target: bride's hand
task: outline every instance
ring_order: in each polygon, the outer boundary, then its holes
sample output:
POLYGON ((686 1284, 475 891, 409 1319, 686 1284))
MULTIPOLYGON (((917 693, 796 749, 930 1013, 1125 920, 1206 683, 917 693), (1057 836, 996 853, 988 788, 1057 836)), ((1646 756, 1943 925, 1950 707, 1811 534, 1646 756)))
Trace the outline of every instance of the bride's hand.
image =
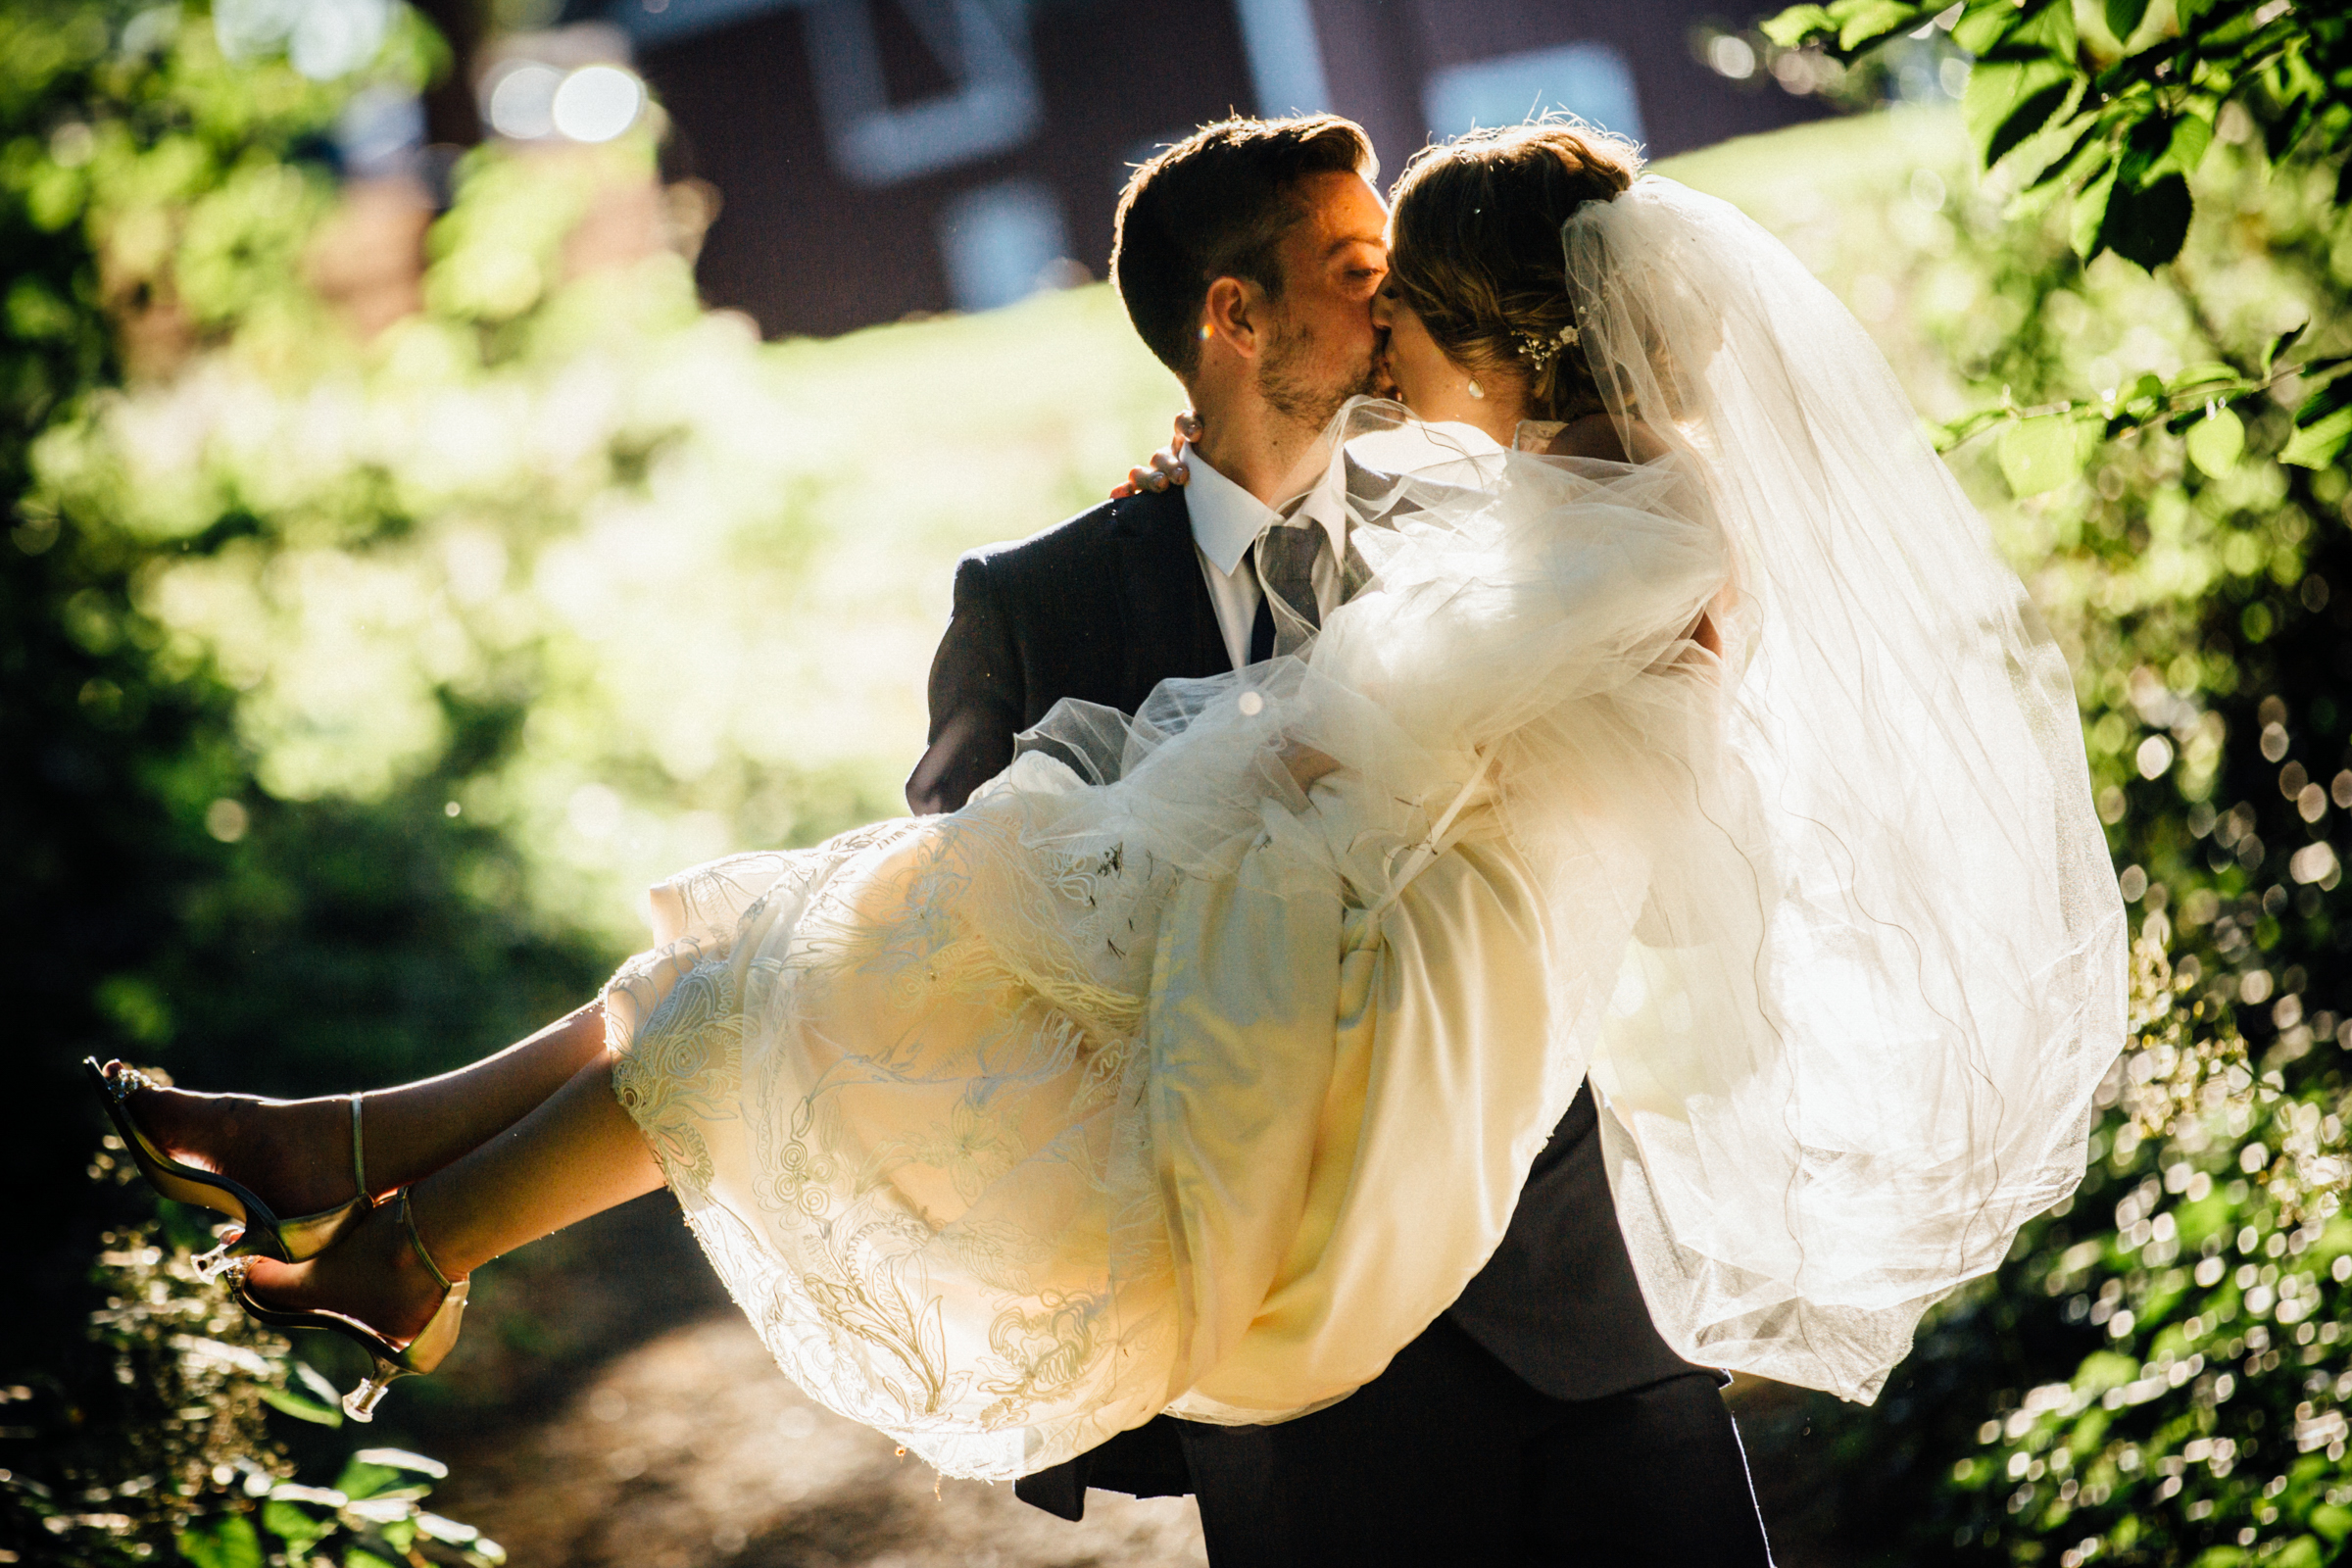
POLYGON ((1170 484, 1184 485, 1189 477, 1181 460, 1186 446, 1199 438, 1201 428, 1200 420, 1190 410, 1177 415, 1174 423, 1174 434, 1169 446, 1152 455, 1148 465, 1131 469, 1127 479, 1109 492, 1111 499, 1123 499, 1147 490, 1155 493, 1165 491, 1170 484))
POLYGON ((1284 765, 1302 792, 1311 788, 1316 781, 1339 768, 1341 764, 1334 759, 1318 750, 1295 741, 1287 741, 1281 749, 1279 756, 1284 765))

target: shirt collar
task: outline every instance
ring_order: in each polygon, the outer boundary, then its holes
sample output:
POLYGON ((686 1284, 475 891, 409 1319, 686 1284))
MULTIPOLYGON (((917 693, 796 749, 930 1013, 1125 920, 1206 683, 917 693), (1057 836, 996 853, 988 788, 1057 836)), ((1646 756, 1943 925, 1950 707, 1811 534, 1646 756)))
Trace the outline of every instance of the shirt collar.
POLYGON ((1189 472, 1186 488, 1187 509, 1196 545, 1219 571, 1230 575, 1266 526, 1295 512, 1323 525, 1330 539, 1335 560, 1345 558, 1347 515, 1344 462, 1335 458, 1313 487, 1279 510, 1269 507, 1209 465, 1189 445, 1182 459, 1189 472))

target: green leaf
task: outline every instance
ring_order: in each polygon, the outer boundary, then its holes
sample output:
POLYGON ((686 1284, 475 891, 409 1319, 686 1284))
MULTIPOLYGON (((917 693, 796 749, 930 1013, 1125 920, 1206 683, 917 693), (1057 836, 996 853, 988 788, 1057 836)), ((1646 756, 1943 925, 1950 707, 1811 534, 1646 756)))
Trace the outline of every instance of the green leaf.
POLYGON ((1837 23, 1827 9, 1820 5, 1798 5, 1784 11, 1762 22, 1759 26, 1769 40, 1783 48, 1798 48, 1814 36, 1836 32, 1837 23))
POLYGON ((2263 374, 2269 374, 2278 357, 2294 344, 2311 323, 2307 320, 2284 331, 2271 344, 2262 356, 2261 364, 2263 374))
POLYGON ((2318 1542, 2309 1536, 2298 1536, 2280 1551, 2269 1559, 2272 1568, 2322 1568, 2325 1558, 2318 1542))
POLYGON ((2352 437, 2352 406, 2344 406, 2305 426, 2298 417, 2298 425, 2278 458, 2281 463, 2315 468, 2330 467, 2352 437))
MULTIPOLYGON (((2338 412, 2352 405, 2352 378, 2339 378, 2330 376, 2307 397, 2294 416, 2294 423, 2299 428, 2317 425, 2338 412)), ((2298 371, 2309 378, 2317 367, 2298 367, 2298 371)))
POLYGON ((1931 430, 1932 443, 1938 452, 1947 452, 1997 424, 2003 423, 2011 417, 2006 410, 1995 408, 1981 410, 1931 430))
POLYGON ((418 1473, 436 1480, 445 1479, 449 1473, 447 1465, 431 1457, 393 1447, 373 1447, 358 1450, 354 1457, 359 1462, 418 1473))
POLYGON ((2185 179, 2177 173, 2167 173, 2144 185, 2127 186, 2119 179, 2108 201, 2099 233, 2099 243, 2149 271, 2174 259, 2180 252, 2194 208, 2185 179))
POLYGON ((2119 43, 2126 42, 2141 24, 2148 7, 2148 0, 2105 0, 2104 19, 2109 30, 2119 43))
POLYGON ((1952 36, 1955 45, 1972 55, 1981 57, 1988 53, 2021 24, 2021 15, 2014 7, 1997 1, 1993 4, 1977 7, 1966 12, 1953 27, 1952 36))
POLYGON ((361 1548, 354 1547, 343 1554, 342 1568, 399 1568, 395 1564, 376 1554, 361 1548))
POLYGON ((2234 467, 2245 448, 2245 430, 2239 416, 2226 407, 2217 407, 2187 432, 2184 443, 2189 460, 2206 474, 2219 478, 2234 467))
POLYGON ((2055 118, 2077 84, 2075 74, 2062 64, 2047 60, 2030 60, 2022 62, 1981 61, 1971 70, 1962 97, 1963 119, 1988 169, 2055 118))
POLYGON ((355 1455, 347 1464, 333 1487, 353 1499, 371 1496, 403 1482, 404 1478, 400 1470, 389 1466, 373 1463, 355 1455))
POLYGON ((262 1568, 264 1556, 259 1536, 250 1517, 236 1512, 200 1524, 181 1534, 177 1542, 179 1553, 197 1568, 262 1568))
POLYGON ((263 1504, 262 1521, 270 1531, 298 1551, 336 1528, 333 1521, 317 1517, 291 1501, 272 1499, 263 1504))
POLYGON ((2241 378, 2235 367, 2220 362, 2200 362, 2187 367, 2173 376, 2167 386, 2167 391, 2178 394, 2199 387, 2213 385, 2239 386, 2241 378))
POLYGON ((1988 169, 2071 110, 2080 88, 2071 79, 2060 79, 2027 96, 1995 130, 1984 147, 1984 162, 1988 169))
POLYGON ((333 1384, 320 1373, 307 1363, 297 1360, 290 1363, 294 1375, 317 1398, 330 1405, 339 1406, 341 1396, 333 1384))
POLYGON ((331 1428, 341 1426, 343 1419, 341 1410, 286 1389, 265 1387, 259 1390, 260 1397, 270 1406, 298 1419, 331 1428))
POLYGON ((2352 1535, 2352 1511, 2335 1504, 2323 1503, 2313 1510, 2307 1523, 2331 1544, 2342 1543, 2348 1535, 2352 1535))
POLYGON ((1915 25, 1923 14, 1933 14, 1928 8, 1919 4, 1905 4, 1898 0, 1862 0, 1859 4, 1841 4, 1835 9, 1841 15, 1838 46, 1842 50, 1853 50, 1859 45, 1885 36, 1900 28, 1915 25))
POLYGON ((2087 456, 2082 425, 2066 416, 2046 416, 2018 421, 2002 434, 1997 444, 1997 457, 2001 471, 2013 494, 2021 498, 2052 490, 2078 476, 2087 456))
POLYGON ((2174 123, 2170 143, 2158 166, 2185 175, 2193 173, 2211 143, 2213 135, 2212 118, 2204 115, 2191 114, 2182 116, 2174 123))
POLYGON ((2004 41, 2013 47, 2034 45, 2073 68, 2079 40, 2072 0, 2041 0, 2040 5, 2029 8, 2030 15, 2023 24, 2011 30, 2004 41))
POLYGON ((2112 166, 2076 198, 2071 226, 2073 248, 2085 264, 2094 259, 2104 244, 2103 235, 2106 215, 2116 176, 2112 166))
POLYGON ((2073 177, 2088 160, 2084 156, 2086 147, 2102 127, 2095 117, 2083 117, 2061 152, 2052 157, 2028 183, 2027 189, 2032 190, 2060 179, 2073 177))
POLYGON ((2093 1351, 2081 1363, 2070 1384, 2080 1394, 2099 1394, 2128 1385, 2139 1376, 2139 1362, 2116 1351, 2093 1351))

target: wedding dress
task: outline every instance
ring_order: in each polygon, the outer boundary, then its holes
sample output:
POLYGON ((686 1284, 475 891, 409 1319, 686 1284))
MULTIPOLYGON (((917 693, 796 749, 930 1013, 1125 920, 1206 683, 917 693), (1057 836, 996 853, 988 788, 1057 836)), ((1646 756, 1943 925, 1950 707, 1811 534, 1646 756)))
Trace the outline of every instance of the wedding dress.
POLYGON ((1686 1358, 1871 1398, 1930 1303, 1999 1262, 2019 1225, 2079 1184, 2093 1091, 2124 1039, 2124 916, 2092 806, 2066 664, 1857 324, 1772 238, 1727 206, 1652 176, 1563 231, 1585 352, 1642 464, 1548 459, 1357 402, 1334 425, 1321 480, 1344 498, 1370 580, 1312 635, 1285 606, 1279 657, 1225 677, 1164 684, 1135 716, 1065 702, 961 811, 867 827, 811 850, 732 856, 657 889, 658 947, 625 964, 607 993, 616 1081, 709 1256, 782 1366, 811 1395, 958 1476, 1012 1477, 1055 1464, 1162 1410, 1212 1422, 1279 1421, 1346 1397, 1448 1305, 1498 1244, 1531 1162, 1590 1072, 1620 1221, 1652 1318, 1686 1358))

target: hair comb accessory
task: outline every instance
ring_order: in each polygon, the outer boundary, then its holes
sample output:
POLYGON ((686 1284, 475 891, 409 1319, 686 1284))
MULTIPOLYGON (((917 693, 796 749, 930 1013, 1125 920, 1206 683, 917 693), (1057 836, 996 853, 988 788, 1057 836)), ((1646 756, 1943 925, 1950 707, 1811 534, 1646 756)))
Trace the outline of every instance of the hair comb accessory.
POLYGON ((1517 332, 1513 334, 1520 354, 1537 373, 1542 373, 1563 348, 1575 345, 1581 338, 1580 329, 1571 322, 1549 336, 1531 332, 1517 332))

